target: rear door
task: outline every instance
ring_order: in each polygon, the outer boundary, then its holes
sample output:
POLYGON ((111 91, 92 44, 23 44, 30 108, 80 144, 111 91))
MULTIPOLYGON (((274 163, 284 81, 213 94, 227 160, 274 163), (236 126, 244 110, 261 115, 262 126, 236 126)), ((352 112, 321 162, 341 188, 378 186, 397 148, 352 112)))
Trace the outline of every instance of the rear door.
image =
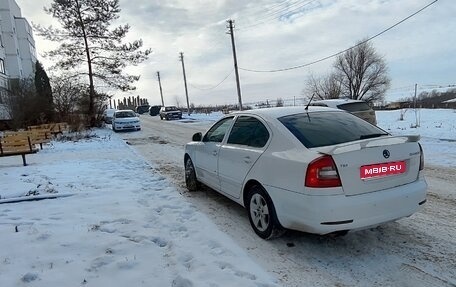
POLYGON ((221 191, 226 194, 237 199, 239 198, 242 190, 243 183, 249 171, 264 151, 270 138, 270 133, 264 124, 257 118, 250 116, 238 116, 231 130, 226 143, 222 145, 219 152, 218 165, 218 172, 220 181, 221 191))

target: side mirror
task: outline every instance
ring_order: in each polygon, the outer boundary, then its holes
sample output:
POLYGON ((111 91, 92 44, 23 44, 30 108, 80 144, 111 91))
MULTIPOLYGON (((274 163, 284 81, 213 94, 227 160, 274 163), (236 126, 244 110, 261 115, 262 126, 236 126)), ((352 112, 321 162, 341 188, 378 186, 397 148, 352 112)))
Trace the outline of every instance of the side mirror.
POLYGON ((192 138, 192 141, 201 141, 202 137, 202 133, 200 132, 196 133, 195 133, 192 138))

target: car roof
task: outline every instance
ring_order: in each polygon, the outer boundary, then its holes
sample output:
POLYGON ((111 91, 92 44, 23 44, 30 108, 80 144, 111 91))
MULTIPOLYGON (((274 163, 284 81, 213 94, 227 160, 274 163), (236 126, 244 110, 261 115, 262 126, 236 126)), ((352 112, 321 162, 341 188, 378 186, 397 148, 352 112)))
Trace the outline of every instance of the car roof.
POLYGON ((277 107, 261 109, 257 109, 241 111, 233 112, 232 115, 240 114, 251 115, 255 115, 266 118, 279 118, 281 117, 295 114, 309 112, 307 113, 320 112, 326 112, 331 111, 344 112, 337 109, 327 107, 313 106, 309 106, 307 112, 304 106, 298 106, 296 107, 277 107))
POLYGON ((366 102, 361 100, 345 99, 325 99, 327 100, 322 100, 312 101, 311 104, 325 104, 329 107, 337 108, 338 105, 352 103, 358 103, 363 102, 361 103, 366 103, 366 102))
POLYGON ((115 111, 115 113, 122 112, 131 112, 136 113, 134 111, 129 109, 124 109, 126 110, 119 110, 115 111))

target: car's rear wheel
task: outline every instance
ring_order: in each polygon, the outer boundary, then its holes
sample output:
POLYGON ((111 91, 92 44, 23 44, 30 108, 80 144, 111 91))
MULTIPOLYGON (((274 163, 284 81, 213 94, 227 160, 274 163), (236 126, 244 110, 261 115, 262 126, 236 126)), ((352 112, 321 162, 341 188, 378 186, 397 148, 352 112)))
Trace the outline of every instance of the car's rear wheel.
POLYGON ((189 191, 195 191, 198 189, 199 185, 199 183, 197 179, 195 169, 192 161, 189 157, 185 162, 185 178, 186 186, 189 191))
POLYGON ((250 223, 256 234, 260 237, 264 239, 270 239, 280 237, 285 231, 278 221, 273 203, 269 196, 263 188, 258 185, 254 185, 249 191, 247 203, 247 209, 250 223))

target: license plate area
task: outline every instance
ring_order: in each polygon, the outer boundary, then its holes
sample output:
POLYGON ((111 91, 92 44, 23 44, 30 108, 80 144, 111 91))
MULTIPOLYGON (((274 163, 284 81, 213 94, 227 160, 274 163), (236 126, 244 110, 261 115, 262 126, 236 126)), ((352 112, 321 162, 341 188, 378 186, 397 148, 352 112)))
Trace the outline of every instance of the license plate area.
POLYGON ((406 169, 406 161, 399 161, 397 162, 392 162, 384 163, 369 165, 361 166, 360 171, 360 179, 365 180, 384 177, 396 175, 400 174, 405 173, 406 169))

